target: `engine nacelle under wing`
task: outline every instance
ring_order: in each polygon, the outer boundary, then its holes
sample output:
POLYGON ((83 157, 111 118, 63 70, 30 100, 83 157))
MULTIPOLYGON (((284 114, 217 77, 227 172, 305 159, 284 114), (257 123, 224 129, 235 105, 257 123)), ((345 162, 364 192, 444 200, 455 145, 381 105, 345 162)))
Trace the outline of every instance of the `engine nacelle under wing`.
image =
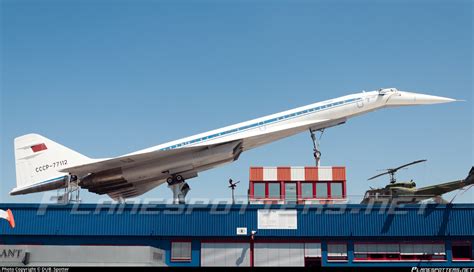
POLYGON ((161 159, 157 161, 151 160, 147 163, 138 165, 134 165, 121 168, 116 168, 88 175, 80 181, 79 185, 83 188, 98 194, 107 194, 115 192, 131 190, 140 185, 154 183, 158 186, 157 181, 164 180, 171 174, 181 174, 186 179, 192 178, 197 176, 197 172, 204 168, 208 169, 209 167, 236 160, 242 151, 242 145, 240 141, 223 144, 211 147, 207 147, 202 150, 191 153, 161 159))

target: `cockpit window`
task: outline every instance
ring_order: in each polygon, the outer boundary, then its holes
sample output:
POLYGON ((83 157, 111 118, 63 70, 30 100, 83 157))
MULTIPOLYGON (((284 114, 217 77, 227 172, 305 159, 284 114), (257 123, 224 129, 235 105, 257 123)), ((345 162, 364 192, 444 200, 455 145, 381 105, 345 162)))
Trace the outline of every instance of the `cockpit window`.
POLYGON ((384 95, 388 93, 396 92, 399 91, 395 88, 386 88, 384 89, 379 89, 379 93, 380 95, 384 95))

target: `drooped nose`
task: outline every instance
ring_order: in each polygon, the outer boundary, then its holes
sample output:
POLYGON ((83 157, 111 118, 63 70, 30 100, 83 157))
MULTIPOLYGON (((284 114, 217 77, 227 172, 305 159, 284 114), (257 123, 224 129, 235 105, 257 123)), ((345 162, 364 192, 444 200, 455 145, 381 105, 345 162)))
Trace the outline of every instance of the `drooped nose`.
POLYGON ((397 91, 389 96, 386 101, 386 105, 400 106, 407 105, 416 105, 435 104, 452 102, 457 101, 454 99, 437 96, 409 92, 397 91))

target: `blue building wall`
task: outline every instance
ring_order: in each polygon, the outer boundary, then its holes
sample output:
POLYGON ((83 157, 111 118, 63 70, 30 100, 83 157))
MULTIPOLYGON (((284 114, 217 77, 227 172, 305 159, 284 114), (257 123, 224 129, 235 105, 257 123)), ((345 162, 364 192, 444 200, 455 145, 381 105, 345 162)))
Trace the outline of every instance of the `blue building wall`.
MULTIPOLYGON (((389 261, 381 262, 355 261, 354 258, 354 240, 348 240, 348 258, 347 262, 335 262, 327 261, 327 244, 323 243, 322 248, 323 251, 322 266, 327 267, 375 267, 387 266, 394 267, 474 267, 474 260, 468 261, 453 261, 451 247, 451 240, 445 240, 446 260, 444 261, 395 261, 387 262, 389 261)), ((467 239, 474 245, 474 239, 472 238, 467 239)), ((472 252, 471 255, 474 254, 474 249, 471 248, 472 252)))
POLYGON ((445 241, 447 261, 442 263, 436 262, 391 262, 390 266, 465 266, 474 267, 474 262, 452 262, 451 240, 461 240, 474 242, 474 204, 438 205, 409 205, 390 211, 390 207, 374 207, 370 208, 365 205, 333 205, 290 206, 280 205, 267 206, 261 205, 218 205, 214 206, 202 205, 148 205, 132 206, 128 205, 98 206, 94 204, 68 205, 54 205, 45 207, 35 204, 0 204, 0 209, 10 208, 14 214, 17 225, 16 229, 11 229, 6 222, 0 223, 0 244, 91 245, 148 245, 166 250, 166 263, 171 266, 199 266, 201 241, 210 239, 218 241, 250 241, 250 236, 236 236, 236 227, 247 227, 249 235, 252 230, 257 230, 257 211, 264 208, 281 209, 296 209, 298 214, 297 230, 259 230, 255 238, 255 242, 262 242, 269 239, 276 240, 301 242, 309 239, 317 239, 322 242, 323 257, 322 266, 380 266, 388 263, 354 262, 353 243, 359 241, 445 241), (192 241, 192 258, 190 262, 172 262, 170 258, 171 241, 192 241), (345 241, 348 245, 348 262, 327 262, 327 241, 345 241))

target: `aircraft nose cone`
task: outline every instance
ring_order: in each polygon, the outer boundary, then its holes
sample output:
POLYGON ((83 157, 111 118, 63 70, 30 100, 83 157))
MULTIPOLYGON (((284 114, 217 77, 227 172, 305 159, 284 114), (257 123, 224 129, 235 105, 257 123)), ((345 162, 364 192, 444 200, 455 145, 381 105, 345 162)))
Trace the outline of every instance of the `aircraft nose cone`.
POLYGON ((399 91, 392 94, 386 101, 386 105, 398 106, 409 105, 419 105, 434 104, 447 103, 457 101, 454 99, 439 96, 427 95, 426 94, 406 92, 399 91))
POLYGON ((432 104, 447 103, 456 101, 457 100, 445 97, 429 95, 421 94, 414 94, 414 100, 415 104, 432 104))

